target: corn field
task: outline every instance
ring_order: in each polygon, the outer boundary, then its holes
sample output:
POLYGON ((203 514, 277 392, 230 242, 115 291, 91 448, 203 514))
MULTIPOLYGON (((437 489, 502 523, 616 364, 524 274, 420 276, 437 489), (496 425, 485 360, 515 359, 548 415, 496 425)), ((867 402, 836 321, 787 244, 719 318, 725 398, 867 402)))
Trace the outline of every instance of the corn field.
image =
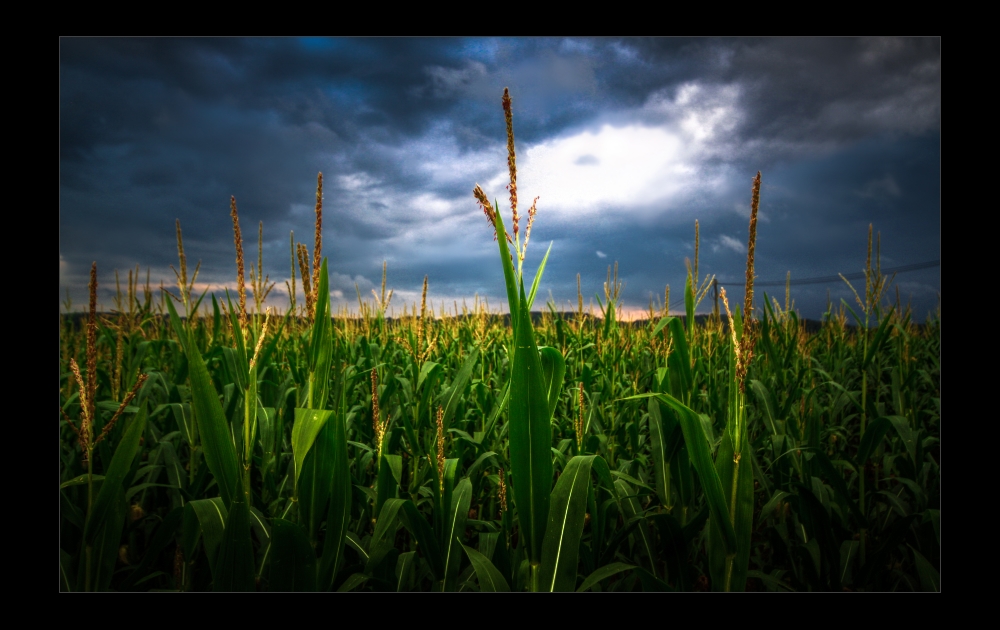
POLYGON ((511 226, 477 184, 473 195, 489 221, 482 239, 496 238, 509 314, 480 303, 438 314, 425 300, 394 316, 384 268, 381 292, 359 300, 357 313, 332 312, 326 259, 321 256, 322 179, 318 185, 314 250, 292 241, 291 300, 283 314, 264 307, 271 284, 260 260, 250 263, 248 292, 236 201, 231 201, 239 287, 234 293, 196 294, 178 222, 177 290, 154 291, 131 270, 110 314, 96 312, 97 268, 93 266, 89 312, 60 318, 60 591, 940 591, 940 316, 916 324, 909 309, 889 299, 894 279, 880 275, 877 252, 865 262, 866 278, 853 303, 831 304, 818 331, 808 331, 789 301, 762 294, 754 303, 753 266, 760 173, 753 183, 745 299, 731 305, 723 287, 710 315, 701 317, 713 276, 699 276, 697 256, 688 269, 682 316, 654 309, 640 322, 621 321, 621 283, 610 272, 598 310, 561 311, 535 301, 549 253, 532 263, 526 253, 537 204, 519 216, 511 107, 505 92, 511 226))

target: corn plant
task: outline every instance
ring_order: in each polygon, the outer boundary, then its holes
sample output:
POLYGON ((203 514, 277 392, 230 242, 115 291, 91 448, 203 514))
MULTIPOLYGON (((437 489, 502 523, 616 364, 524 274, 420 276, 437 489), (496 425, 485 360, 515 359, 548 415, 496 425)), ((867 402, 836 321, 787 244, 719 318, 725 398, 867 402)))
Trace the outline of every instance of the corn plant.
POLYGON ((97 312, 97 267, 92 268, 89 308, 78 317, 67 300, 60 322, 60 589, 67 591, 441 591, 940 590, 940 313, 919 324, 899 297, 890 302, 893 278, 880 276, 877 240, 866 264, 866 289, 857 306, 831 303, 821 323, 800 320, 788 285, 784 305, 764 293, 755 307, 752 280, 760 176, 753 181, 745 302, 731 309, 723 286, 721 310, 695 315, 716 280, 699 269, 697 224, 694 259, 688 266, 682 314, 653 309, 646 320, 627 321, 620 311, 626 284, 611 267, 596 308, 585 309, 582 278, 575 311, 532 310, 549 254, 535 264, 526 256, 538 200, 520 214, 511 97, 504 95, 511 222, 478 185, 473 192, 497 241, 509 317, 480 299, 439 313, 426 297, 434 278, 425 278, 421 304, 392 304, 386 264, 381 290, 351 313, 331 305, 327 261, 322 254, 322 176, 317 181, 315 240, 311 247, 290 238, 292 276, 286 313, 264 310, 269 283, 262 256, 263 227, 258 225, 258 256, 246 284, 239 216, 231 198, 237 278, 235 293, 194 294, 178 222, 177 288, 157 292, 132 269, 117 287, 113 313, 97 312))

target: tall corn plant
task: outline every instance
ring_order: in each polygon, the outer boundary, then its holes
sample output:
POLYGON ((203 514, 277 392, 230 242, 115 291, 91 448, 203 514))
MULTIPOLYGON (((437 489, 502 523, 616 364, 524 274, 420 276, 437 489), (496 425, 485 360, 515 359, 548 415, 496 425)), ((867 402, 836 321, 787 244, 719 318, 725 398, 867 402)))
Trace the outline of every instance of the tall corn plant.
MULTIPOLYGON (((724 435, 713 460, 710 447, 700 416, 691 408, 694 380, 689 343, 694 341, 694 310, 697 293, 704 294, 704 287, 695 292, 689 270, 685 294, 688 327, 686 331, 677 318, 667 317, 657 326, 654 334, 665 326, 669 328, 673 343, 666 376, 668 392, 635 396, 631 398, 654 397, 676 412, 691 461, 701 480, 710 512, 710 570, 713 588, 720 591, 744 590, 750 555, 750 536, 753 524, 753 474, 749 460, 752 456, 748 439, 747 412, 745 389, 748 368, 752 359, 754 342, 750 320, 745 322, 740 312, 730 313, 724 289, 720 293, 729 315, 730 337, 727 419, 724 435), (744 452, 748 455, 748 461, 743 461, 744 452)), ((752 313, 754 260, 757 213, 759 205, 760 172, 753 181, 744 314, 752 313)), ((655 445, 664 453, 667 438, 657 426, 655 445)), ((666 469, 666 462, 659 462, 654 451, 654 464, 666 469)))
POLYGON ((508 235, 501 217, 478 184, 473 192, 495 232, 504 275, 513 332, 508 419, 510 463, 513 480, 513 495, 520 531, 521 545, 525 548, 529 570, 529 587, 531 591, 566 591, 575 588, 580 542, 584 527, 593 468, 612 487, 607 465, 601 457, 577 455, 567 462, 562 475, 553 490, 552 424, 566 369, 563 355, 555 348, 537 346, 530 312, 551 248, 546 252, 536 273, 529 292, 525 293, 523 265, 536 209, 537 197, 529 210, 523 245, 520 238, 516 169, 510 93, 505 89, 502 103, 507 127, 509 186, 514 237, 508 235))

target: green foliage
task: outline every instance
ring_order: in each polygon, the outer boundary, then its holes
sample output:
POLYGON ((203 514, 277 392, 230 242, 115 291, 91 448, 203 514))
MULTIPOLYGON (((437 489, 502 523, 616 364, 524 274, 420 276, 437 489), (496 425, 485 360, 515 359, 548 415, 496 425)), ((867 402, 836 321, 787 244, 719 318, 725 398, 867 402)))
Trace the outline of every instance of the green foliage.
MULTIPOLYGON (((531 297, 502 237, 498 244, 513 318, 477 309, 465 316, 335 317, 322 295, 313 321, 300 312, 274 316, 251 368, 265 316, 250 313, 245 340, 235 313, 222 314, 214 295, 206 314, 182 319, 168 298, 99 325, 96 433, 109 423, 136 376, 115 369, 118 325, 124 364, 149 377, 85 465, 75 432, 60 415, 60 590, 582 591, 683 590, 940 590, 940 320, 917 326, 899 309, 883 309, 869 329, 847 326, 844 311, 829 313, 818 332, 808 332, 795 314, 768 307, 756 325, 756 351, 741 392, 734 378, 732 337, 724 320, 665 317, 634 323, 555 312, 531 315, 531 297), (377 370, 384 440, 378 445, 372 415, 371 370, 377 370)), ((85 330, 66 317, 61 324, 60 410, 79 427, 80 397, 70 379, 69 358, 85 366, 85 330)))

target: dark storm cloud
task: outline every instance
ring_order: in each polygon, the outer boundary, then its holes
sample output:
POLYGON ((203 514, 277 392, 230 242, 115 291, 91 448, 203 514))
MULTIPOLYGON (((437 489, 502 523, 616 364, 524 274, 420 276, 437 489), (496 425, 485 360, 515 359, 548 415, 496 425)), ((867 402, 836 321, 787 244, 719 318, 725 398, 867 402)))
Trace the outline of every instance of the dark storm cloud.
MULTIPOLYGON (((273 280, 288 277, 288 230, 311 245, 316 172, 324 172, 324 254, 330 256, 334 294, 352 298, 355 282, 365 294, 388 259, 390 281, 403 300, 414 297, 425 273, 439 297, 501 294, 492 236, 468 193, 477 181, 502 200, 505 156, 499 97, 505 85, 514 95, 522 200, 542 193, 527 266, 533 269, 550 240, 554 245, 543 288, 560 305, 576 300, 576 273, 581 273, 586 297, 601 289, 607 265, 619 260, 627 304, 638 307, 671 283, 677 296, 683 284, 683 259, 692 256, 693 220, 701 219, 701 269, 727 280, 742 277, 750 178, 758 170, 765 171, 757 268, 762 280, 856 271, 862 262, 868 222, 882 232, 883 265, 905 264, 939 257, 940 55, 936 39, 637 40, 633 39, 268 39, 62 39, 60 46, 60 285, 82 299, 90 260, 97 260, 105 288, 113 268, 152 267, 154 278, 170 279, 175 258, 173 221, 181 219, 189 259, 203 261, 201 280, 219 286, 234 280, 229 195, 236 195, 247 248, 252 249, 258 220, 264 222, 264 258, 273 280), (657 160, 661 146, 674 146, 659 169, 644 170, 643 150, 657 160), (610 154, 625 162, 620 172, 610 154)), ((936 269, 900 276, 901 288, 924 313, 935 305, 941 284, 936 269)), ((826 307, 826 286, 809 285, 793 292, 804 314, 815 318, 826 307)), ((833 297, 848 297, 847 288, 832 286, 833 297)))

